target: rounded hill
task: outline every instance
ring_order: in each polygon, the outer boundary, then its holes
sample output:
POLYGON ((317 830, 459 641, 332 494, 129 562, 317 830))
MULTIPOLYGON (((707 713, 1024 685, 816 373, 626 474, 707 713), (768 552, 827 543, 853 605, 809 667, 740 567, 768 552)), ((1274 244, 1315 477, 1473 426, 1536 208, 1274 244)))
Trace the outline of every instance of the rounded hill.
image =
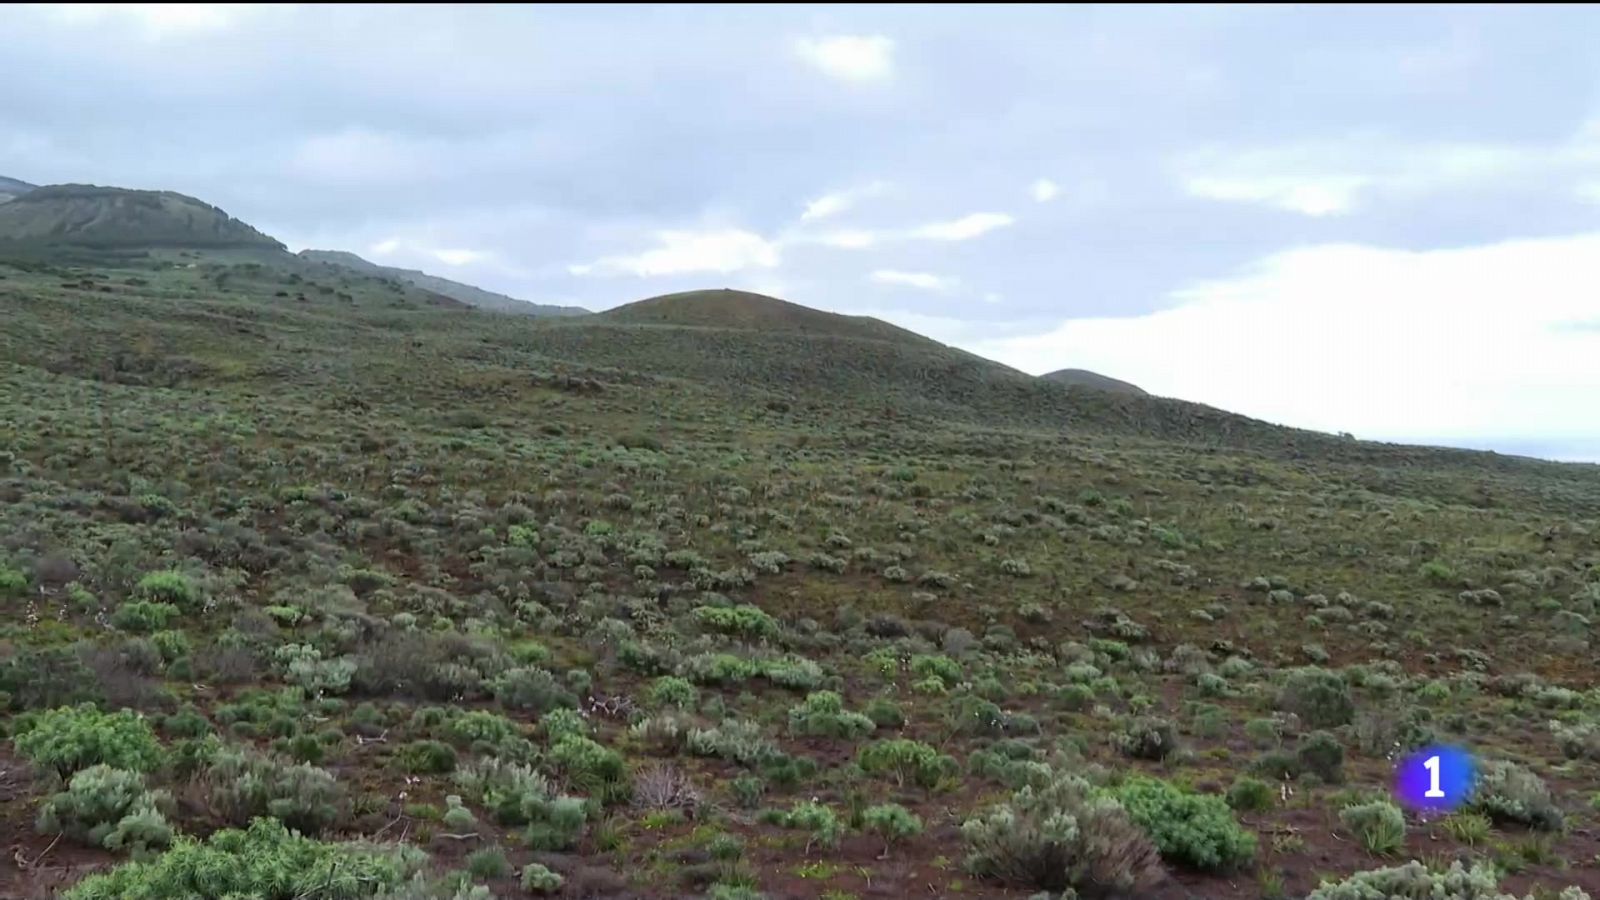
POLYGON ((712 289, 666 294, 630 303, 599 314, 596 318, 619 324, 714 328, 884 341, 921 346, 942 346, 930 339, 872 317, 843 315, 811 308, 759 293, 728 289, 712 289))

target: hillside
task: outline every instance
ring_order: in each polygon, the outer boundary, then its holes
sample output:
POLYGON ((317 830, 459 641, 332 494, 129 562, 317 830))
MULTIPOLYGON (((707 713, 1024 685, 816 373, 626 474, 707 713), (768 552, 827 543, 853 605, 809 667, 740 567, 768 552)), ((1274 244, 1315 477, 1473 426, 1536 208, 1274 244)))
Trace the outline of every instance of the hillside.
POLYGON ((81 247, 108 249, 183 247, 188 248, 281 250, 283 245, 217 208, 194 198, 168 191, 152 191, 70 184, 39 187, 0 206, 0 250, 12 246, 81 247))
POLYGON ((529 896, 524 880, 556 896, 606 898, 951 896, 1023 899, 1060 884, 1060 855, 1014 874, 960 862, 980 853, 1031 855, 1040 796, 1070 812, 1094 797, 1093 834, 1116 838, 1103 863, 1143 900, 1307 897, 1319 882, 1382 865, 1345 807, 1389 791, 1398 755, 1435 743, 1469 745, 1503 782, 1447 821, 1401 815, 1400 845, 1440 859, 1517 860, 1505 889, 1544 897, 1569 884, 1597 887, 1589 721, 1600 591, 1600 468, 1363 442, 1292 431, 1176 401, 1050 383, 888 327, 750 295, 641 303, 655 322, 486 316, 413 285, 287 255, 238 264, 202 254, 189 265, 136 257, 102 265, 0 264, 0 717, 0 831, 9 836, 0 897, 169 897, 108 833, 130 807, 153 856, 175 835, 222 836, 182 853, 208 872, 251 872, 259 895, 323 897, 335 863, 364 878, 348 896, 454 897, 467 880, 501 897, 529 896), (362 864, 361 837, 406 843, 429 886, 401 887, 406 871, 362 864), (1153 843, 1181 825, 1227 862, 1222 872, 1153 843), (319 874, 269 867, 290 840, 319 874), (255 820, 245 866, 235 833, 255 820))
POLYGON ((1069 368, 1055 371, 1039 376, 1040 379, 1067 385, 1072 385, 1116 393, 1139 395, 1147 395, 1146 391, 1133 384, 1086 370, 1069 368))
POLYGON ((300 251, 299 256, 308 261, 340 266, 381 277, 393 278, 476 307, 501 312, 533 316, 578 316, 590 314, 588 309, 532 303, 419 271, 375 264, 355 254, 343 251, 307 250, 300 251))
POLYGON ((37 186, 12 178, 0 176, 0 203, 4 203, 32 190, 37 186))
POLYGON ((922 336, 871 317, 842 315, 814 309, 765 295, 729 289, 681 292, 653 297, 623 305, 599 314, 598 320, 622 324, 734 329, 774 334, 790 334, 884 341, 922 347, 941 346, 922 336))

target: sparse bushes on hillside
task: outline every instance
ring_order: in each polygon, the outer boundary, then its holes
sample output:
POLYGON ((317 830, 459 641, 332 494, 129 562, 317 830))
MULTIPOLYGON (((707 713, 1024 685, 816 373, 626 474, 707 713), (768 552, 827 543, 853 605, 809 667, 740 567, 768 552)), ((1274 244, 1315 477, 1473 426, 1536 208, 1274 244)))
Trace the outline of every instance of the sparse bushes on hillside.
POLYGON ((1314 728, 1329 728, 1348 724, 1354 716, 1354 704, 1348 682, 1339 674, 1322 668, 1308 667, 1292 671, 1278 693, 1277 702, 1278 709, 1297 715, 1305 725, 1314 728))
POLYGON ((164 793, 147 791, 141 774, 97 764, 74 774, 65 789, 47 799, 41 807, 38 820, 38 829, 42 834, 61 833, 76 841, 114 851, 125 849, 141 852, 167 846, 173 833, 159 807, 167 801, 164 793))
POLYGON ((1163 781, 1136 775, 1110 792, 1125 808, 1129 817, 1150 835, 1162 857, 1170 861, 1205 871, 1223 871, 1241 868, 1253 859, 1256 846, 1255 836, 1239 826, 1223 798, 1189 792, 1163 781))
POLYGON ((1517 764, 1506 760, 1491 760, 1483 762, 1469 806, 1497 821, 1519 823, 1539 830, 1558 831, 1564 826, 1564 815, 1553 799, 1547 786, 1536 774, 1517 764))

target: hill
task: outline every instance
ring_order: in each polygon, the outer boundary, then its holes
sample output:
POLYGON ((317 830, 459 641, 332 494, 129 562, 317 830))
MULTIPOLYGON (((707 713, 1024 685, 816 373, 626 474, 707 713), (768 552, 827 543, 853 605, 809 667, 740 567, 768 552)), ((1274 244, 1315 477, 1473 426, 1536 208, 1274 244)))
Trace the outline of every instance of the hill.
POLYGON ((392 278, 478 308, 530 316, 586 316, 590 311, 583 308, 532 303, 419 271, 375 264, 353 253, 342 251, 308 250, 300 251, 299 256, 307 261, 340 266, 380 277, 392 278))
POLYGON ((0 203, 6 202, 34 189, 37 186, 12 178, 0 176, 0 203))
POLYGON ((68 184, 35 188, 0 206, 0 245, 113 249, 182 247, 186 248, 283 250, 280 243, 215 207, 194 198, 169 191, 150 191, 88 185, 68 184))
POLYGON ((843 315, 819 310, 758 293, 727 289, 690 291, 657 296, 624 305, 599 314, 597 319, 612 323, 638 325, 659 325, 706 328, 726 328, 762 332, 835 337, 892 342, 920 346, 941 346, 927 338, 871 317, 843 315))
POLYGON ((1086 370, 1068 368, 1040 375, 1040 379, 1057 383, 1084 387, 1116 393, 1139 395, 1147 395, 1146 391, 1136 385, 1086 370))

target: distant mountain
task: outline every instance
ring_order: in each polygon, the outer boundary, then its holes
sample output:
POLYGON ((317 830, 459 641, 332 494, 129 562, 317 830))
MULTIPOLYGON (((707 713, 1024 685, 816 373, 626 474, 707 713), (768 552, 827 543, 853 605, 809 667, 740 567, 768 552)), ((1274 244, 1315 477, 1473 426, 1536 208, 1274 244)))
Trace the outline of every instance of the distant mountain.
POLYGON ((6 202, 35 189, 37 186, 15 179, 0 175, 0 203, 6 202))
POLYGON ((371 275, 395 279, 475 307, 509 313, 544 317, 588 315, 590 311, 582 308, 539 304, 521 300, 419 271, 379 265, 371 262, 355 254, 343 251, 303 250, 298 255, 304 260, 343 267, 371 275))
POLYGON ((73 184, 38 187, 0 205, 0 244, 61 245, 107 249, 174 247, 210 249, 283 249, 282 244, 219 209, 194 198, 168 191, 151 191, 73 184))
POLYGON ((621 306, 599 314, 599 318, 622 324, 721 328, 886 341, 924 346, 941 346, 930 339, 875 318, 844 315, 818 310, 762 294, 729 289, 691 291, 657 296, 621 306))
POLYGON ((1148 396, 1147 392, 1136 385, 1083 369, 1063 369, 1038 376, 1043 380, 1064 384, 1084 387, 1116 393, 1141 396, 1148 396))

